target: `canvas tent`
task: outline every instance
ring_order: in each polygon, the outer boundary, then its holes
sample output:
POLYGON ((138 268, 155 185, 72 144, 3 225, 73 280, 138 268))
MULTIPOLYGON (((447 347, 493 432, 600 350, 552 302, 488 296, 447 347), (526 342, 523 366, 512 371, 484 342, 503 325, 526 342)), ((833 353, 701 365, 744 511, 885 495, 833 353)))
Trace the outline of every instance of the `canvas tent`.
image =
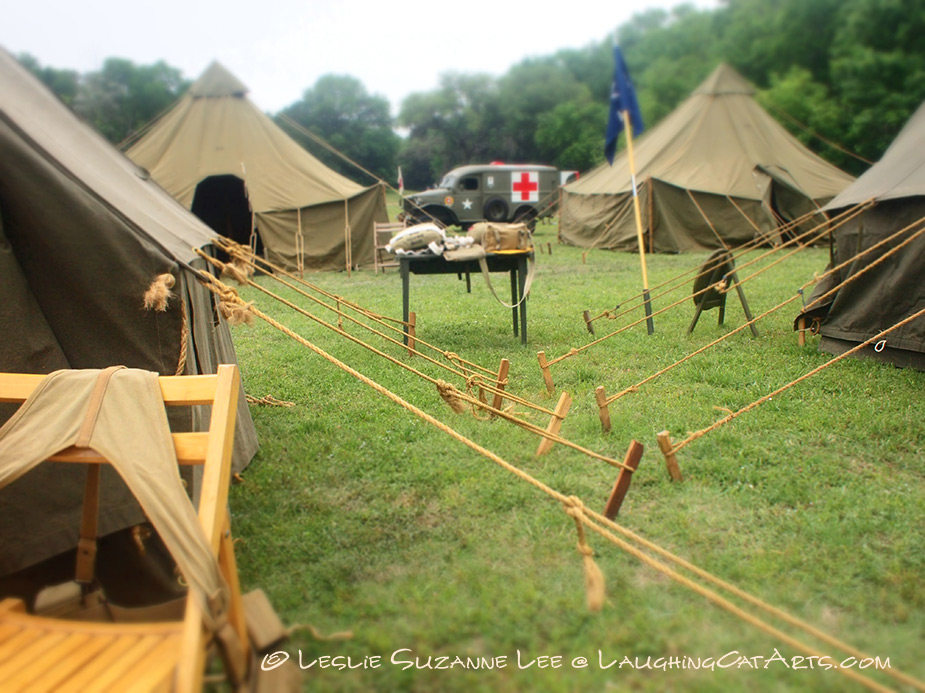
MULTIPOLYGON (((227 325, 216 313, 211 293, 193 278, 193 268, 205 265, 192 249, 208 246, 212 232, 149 179, 144 172, 78 119, 6 52, 0 48, 0 340, 0 371, 45 373, 62 368, 100 368, 119 364, 166 374, 183 373, 213 373, 219 363, 234 363, 235 355, 227 325), (142 298, 156 276, 168 273, 174 277, 173 295, 164 312, 144 310, 142 298)), ((77 465, 45 465, 0 492, 0 575, 75 545, 83 493, 83 470, 77 465), (30 515, 45 513, 65 518, 46 536, 34 533, 30 515)), ((105 534, 138 521, 134 501, 114 476, 103 483, 100 532, 105 534)), ((238 410, 234 466, 240 471, 257 451, 256 433, 245 403, 238 410)), ((189 416, 175 425, 195 427, 198 423, 189 416)), ((12 413, 7 405, 0 405, 0 421, 12 413)))
MULTIPOLYGON (((778 224, 817 209, 849 184, 853 178, 810 152, 773 119, 753 98, 754 89, 731 67, 722 63, 676 110, 634 142, 635 164, 646 250, 650 252, 685 252, 739 245, 761 234, 776 243, 778 224)), ((638 245, 632 198, 632 179, 626 150, 609 166, 607 162, 564 188, 561 200, 559 237, 563 241, 577 246, 635 251, 638 245)))
MULTIPOLYGON (((923 103, 878 162, 826 206, 824 211, 834 214, 873 199, 876 204, 840 227, 834 233, 835 263, 840 264, 895 233, 909 227, 903 234, 881 247, 863 255, 840 271, 828 283, 820 283, 811 300, 856 274, 925 226, 925 103, 923 103)), ((839 354, 874 336, 925 307, 925 233, 824 300, 825 304, 810 311, 808 317, 820 320, 820 349, 839 354)), ((868 346, 858 353, 906 367, 925 370, 925 321, 917 319, 888 334, 885 344, 868 346)))
POLYGON ((388 221, 382 185, 365 188, 326 167, 295 142, 246 97, 247 88, 218 63, 213 63, 169 112, 126 152, 186 208, 195 212, 221 234, 247 245, 254 227, 267 259, 288 269, 335 270, 374 263, 373 223, 388 221))

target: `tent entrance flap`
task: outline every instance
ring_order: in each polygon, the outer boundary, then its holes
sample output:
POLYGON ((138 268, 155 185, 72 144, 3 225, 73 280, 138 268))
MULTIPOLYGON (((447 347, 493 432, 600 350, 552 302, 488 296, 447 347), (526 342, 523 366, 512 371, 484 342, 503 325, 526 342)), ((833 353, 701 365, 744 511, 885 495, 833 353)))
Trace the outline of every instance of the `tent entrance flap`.
MULTIPOLYGON (((191 211, 217 233, 243 245, 250 245, 252 214, 244 181, 233 175, 216 175, 205 178, 197 184, 191 211)), ((257 233, 257 243, 256 252, 262 255, 263 251, 262 241, 257 233)))

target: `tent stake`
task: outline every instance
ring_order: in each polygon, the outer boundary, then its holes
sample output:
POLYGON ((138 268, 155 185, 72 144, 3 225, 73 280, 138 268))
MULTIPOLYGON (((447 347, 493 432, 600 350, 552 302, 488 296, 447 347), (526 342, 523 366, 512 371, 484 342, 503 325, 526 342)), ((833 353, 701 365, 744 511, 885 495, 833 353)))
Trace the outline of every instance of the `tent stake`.
MULTIPOLYGON (((503 396, 501 393, 504 389, 508 375, 510 363, 507 358, 502 358, 499 367, 498 375, 496 383, 497 392, 494 395, 492 407, 497 410, 501 409, 503 402, 503 396)), ((495 416, 494 412, 490 412, 490 418, 495 416)))
POLYGON ((407 343, 408 353, 410 357, 413 357, 415 352, 415 347, 416 313, 412 311, 409 312, 408 329, 408 339, 407 343))
POLYGON ((588 332, 593 335, 595 335, 589 311, 585 310, 583 313, 584 318, 588 332))
POLYGON ((614 520, 629 489, 633 474, 638 467, 644 448, 639 442, 632 440, 626 454, 624 461, 625 467, 621 468, 619 472, 604 510, 603 515, 609 519, 614 520))
POLYGON ((607 399, 605 394, 605 390, 603 386, 598 386, 595 390, 595 398, 599 408, 599 416, 602 427, 602 432, 607 433, 611 431, 611 423, 607 399))
MULTIPOLYGON (((559 399, 549 423, 546 429, 546 432, 553 435, 558 435, 559 430, 572 402, 572 398, 567 392, 563 392, 559 399)), ((541 456, 550 450, 555 444, 550 438, 544 438, 540 443, 536 452, 536 456, 541 456)))
POLYGON ((554 392, 555 388, 549 368, 548 362, 547 362, 544 351, 540 351, 536 354, 541 368, 547 391, 550 395, 554 392))
POLYGON ((657 434, 657 440, 660 448, 665 457, 666 463, 670 478, 674 481, 682 481, 683 477, 677 461, 676 455, 672 451, 672 444, 670 438, 669 432, 666 430, 657 434))
POLYGON ((805 317, 801 316, 798 320, 798 346, 803 347, 805 344, 805 329, 806 331, 805 317))

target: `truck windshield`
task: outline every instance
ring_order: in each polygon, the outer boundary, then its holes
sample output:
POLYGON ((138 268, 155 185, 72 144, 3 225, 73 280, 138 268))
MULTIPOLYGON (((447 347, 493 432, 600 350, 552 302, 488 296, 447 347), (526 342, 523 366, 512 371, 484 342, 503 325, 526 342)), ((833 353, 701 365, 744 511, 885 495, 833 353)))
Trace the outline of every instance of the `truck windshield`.
POLYGON ((451 174, 446 174, 439 185, 440 188, 448 189, 452 189, 455 184, 456 178, 455 174, 449 173, 451 174))

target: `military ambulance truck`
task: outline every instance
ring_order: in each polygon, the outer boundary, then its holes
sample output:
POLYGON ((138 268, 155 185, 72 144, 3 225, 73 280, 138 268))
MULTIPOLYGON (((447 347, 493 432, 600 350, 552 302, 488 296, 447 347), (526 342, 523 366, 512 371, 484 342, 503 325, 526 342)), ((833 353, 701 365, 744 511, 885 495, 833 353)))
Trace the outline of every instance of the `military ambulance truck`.
POLYGON ((434 220, 445 226, 458 226, 467 230, 473 223, 484 220, 496 222, 526 222, 533 228, 536 219, 548 216, 554 211, 558 200, 560 173, 555 167, 540 165, 496 164, 462 166, 448 172, 437 187, 408 196, 403 200, 403 209, 408 218, 415 223, 434 220))

